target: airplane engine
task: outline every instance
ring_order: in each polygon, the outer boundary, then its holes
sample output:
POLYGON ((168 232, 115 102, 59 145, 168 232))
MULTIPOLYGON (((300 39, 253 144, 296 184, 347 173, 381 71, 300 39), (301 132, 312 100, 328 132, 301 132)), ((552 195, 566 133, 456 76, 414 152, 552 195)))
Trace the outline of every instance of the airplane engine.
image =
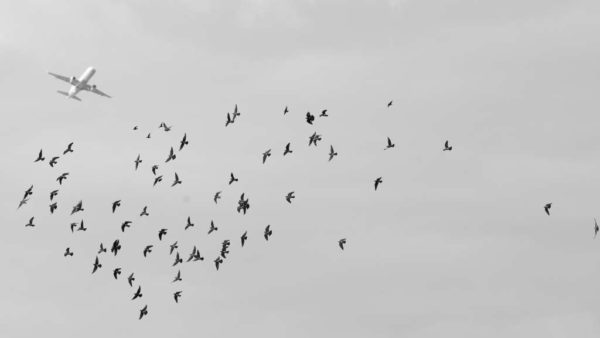
POLYGON ((70 83, 73 84, 75 84, 76 80, 76 77, 74 76, 72 77, 71 78, 70 83))

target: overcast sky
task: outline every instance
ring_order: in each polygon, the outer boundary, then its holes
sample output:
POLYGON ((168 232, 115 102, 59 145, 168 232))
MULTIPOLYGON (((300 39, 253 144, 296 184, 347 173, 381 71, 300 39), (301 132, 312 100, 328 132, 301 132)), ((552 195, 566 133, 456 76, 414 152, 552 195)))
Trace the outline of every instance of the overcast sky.
POLYGON ((312 0, 192 1, 0 1, 0 146, 2 150, 2 234, 0 238, 0 337, 199 337, 598 337, 600 333, 600 239, 593 240, 594 217, 600 218, 600 159, 598 90, 600 86, 600 3, 596 1, 513 0, 499 1, 318 1, 312 0), (81 93, 82 102, 67 99, 55 92, 69 87, 45 72, 79 77, 88 65, 98 69, 91 82, 114 98, 81 93), (179 267, 172 268, 167 246, 177 240, 183 257, 197 244, 206 261, 181 265, 183 282, 171 283, 179 267), (124 247, 117 257, 101 254, 102 269, 91 276, 92 263, 101 241, 108 247, 118 237, 124 247), (231 252, 217 273, 213 263, 224 239, 231 239, 231 252), (171 146, 176 146, 185 132, 190 142, 173 162, 163 163, 171 146), (143 291, 143 298, 131 302, 134 291, 125 280, 132 271, 143 291), (305 113, 328 109, 329 118, 317 118, 313 127, 304 122, 305 113), (234 211, 242 191, 252 204, 246 216, 234 211), (225 129, 226 115, 237 103, 242 116, 225 129), (49 192, 59 187, 57 212, 49 214, 49 192), (153 188, 152 164, 158 164, 165 181, 153 188), (17 210, 18 202, 29 185, 35 185, 29 203, 17 210), (84 219, 89 231, 70 233, 69 224, 84 219), (308 137, 315 131, 324 136, 318 147, 308 147, 308 137), (86 211, 70 216, 70 209, 81 199, 86 211), (269 223, 274 233, 267 243, 261 235, 269 223), (149 316, 138 321, 139 309, 148 303, 149 316), (263 166, 260 155, 271 147, 273 155, 263 166), (145 260, 141 250, 152 243, 155 251, 145 260), (328 163, 329 146, 333 145, 340 155, 328 163), (63 172, 71 173, 61 187, 54 180, 63 172), (293 189, 297 197, 290 206, 283 197, 293 189), (47 162, 32 163, 41 147, 47 162), (240 249, 239 236, 248 230, 248 243, 240 249), (112 214, 111 202, 121 198, 122 207, 112 214), (134 223, 124 234, 119 229, 125 219, 134 223), (184 184, 170 188, 175 171, 184 184), (381 175, 384 181, 375 193, 372 181, 381 175), (61 155, 55 168, 48 167, 48 158, 61 155), (69 142, 74 142, 74 153, 61 156, 69 142), (221 189, 223 197, 215 206, 211 196, 221 189), (240 181, 228 186, 229 172, 234 172, 240 181), (124 271, 117 282, 111 274, 117 266, 124 271), (454 147, 451 152, 441 152, 446 138, 454 147), (143 161, 137 172, 132 163, 139 153, 143 161), (344 252, 336 245, 339 238, 348 238, 344 252), (170 230, 161 243, 157 233, 163 227, 170 230), (171 296, 177 290, 184 291, 178 305, 171 296), (188 215, 197 226, 183 231, 188 215), (162 121, 173 127, 168 133, 157 128, 162 121), (211 219, 220 229, 207 236, 211 219), (282 158, 287 141, 295 152, 282 158), (148 205, 149 217, 139 218, 143 205, 148 205), (397 147, 384 151, 387 136, 397 147), (36 228, 23 227, 34 215, 36 228), (68 245, 75 256, 61 256, 68 245), (552 201, 551 217, 542 208, 552 201))

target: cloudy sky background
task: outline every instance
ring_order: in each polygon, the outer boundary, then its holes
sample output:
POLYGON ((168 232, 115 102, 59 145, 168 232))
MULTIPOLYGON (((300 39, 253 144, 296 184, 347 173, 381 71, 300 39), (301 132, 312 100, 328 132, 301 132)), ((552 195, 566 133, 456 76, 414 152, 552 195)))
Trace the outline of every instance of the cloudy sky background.
POLYGON ((600 153, 597 91, 600 86, 600 4, 596 1, 282 1, 0 1, 0 126, 3 233, 0 237, 0 262, 4 276, 0 284, 0 336, 127 337, 135 336, 388 337, 597 337, 600 333, 600 243, 593 240, 593 217, 599 217, 600 153), (49 71, 78 78, 88 65, 98 69, 92 81, 112 99, 81 92, 82 102, 67 100, 55 92, 69 87, 45 74, 49 71), (167 246, 177 239, 183 256, 197 244, 206 261, 181 266, 183 282, 171 284, 177 268, 172 268, 167 246), (118 237, 124 245, 118 257, 102 255, 103 269, 90 276, 99 241, 108 246, 118 237), (42 147, 48 160, 73 141, 75 153, 60 158, 57 167, 32 162, 42 147), (71 172, 56 198, 60 209, 49 215, 49 194, 61 172, 71 172), (232 240, 231 254, 217 273, 213 264, 224 238, 232 240), (169 150, 186 132, 190 142, 174 162, 163 163, 169 150), (133 271, 144 294, 142 300, 130 301, 134 291, 124 280, 133 271), (304 122, 304 114, 327 108, 330 116, 310 126, 304 122), (236 200, 245 191, 252 205, 246 217, 235 212, 236 200), (166 181, 153 189, 150 168, 156 162, 166 181), (242 114, 233 126, 224 128, 225 118, 237 103, 242 114), (32 183, 35 193, 27 205, 16 211, 19 198, 32 183), (89 231, 71 234, 68 225, 84 218, 89 231), (318 147, 307 148, 308 136, 316 131, 324 136, 318 147), (85 212, 70 217, 70 208, 82 198, 85 212), (140 253, 146 244, 155 244, 154 252, 145 261, 140 253), (267 223, 275 232, 267 244, 261 234, 267 223), (139 308, 148 303, 150 316, 138 322, 139 308), (263 166, 260 154, 271 147, 274 155, 263 166), (330 143, 340 155, 331 162, 326 162, 330 143), (170 228, 165 240, 159 243, 156 234, 161 227, 170 228), (110 211, 111 202, 121 198, 123 206, 113 215, 110 211), (284 195, 294 189, 297 197, 292 205, 285 203, 284 195), (239 248, 239 236, 248 229, 248 246, 239 248), (134 221, 132 228, 121 234, 119 227, 124 220, 134 221), (446 138, 455 146, 451 153, 440 151, 446 138), (136 173, 132 163, 139 152, 144 162, 136 173), (286 142, 292 142, 293 155, 281 157, 286 142), (383 150, 388 135, 397 144, 394 150, 383 150), (168 134, 157 128, 162 120, 174 127, 168 134), (115 282, 110 271, 119 265, 124 272, 115 282), (336 241, 346 236, 348 249, 340 252, 336 241), (184 232, 186 216, 191 216, 196 227, 184 232), (172 292, 184 290, 180 304, 173 303, 172 292), (184 184, 169 187, 176 170, 184 184), (149 205, 150 218, 138 218, 143 205, 149 205), (373 179, 384 176, 380 190, 373 192, 373 179), (215 206, 211 196, 223 189, 223 199, 215 206), (66 260, 61 254, 68 245, 76 255, 66 260), (211 218, 220 230, 206 236, 211 218), (234 172, 240 181, 228 187, 229 172, 234 172), (543 204, 553 202, 550 218, 543 211, 543 204), (35 215, 36 228, 23 227, 35 215))

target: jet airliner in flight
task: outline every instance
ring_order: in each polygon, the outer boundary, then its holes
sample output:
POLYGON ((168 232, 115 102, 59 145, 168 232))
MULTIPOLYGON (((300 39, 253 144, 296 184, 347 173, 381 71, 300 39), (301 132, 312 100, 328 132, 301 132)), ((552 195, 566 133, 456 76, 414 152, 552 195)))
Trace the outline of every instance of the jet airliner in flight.
POLYGON ((88 67, 78 80, 75 76, 70 77, 59 75, 48 71, 49 74, 58 79, 68 82, 71 86, 68 92, 62 91, 56 91, 59 93, 69 98, 81 101, 81 99, 76 96, 79 92, 83 90, 90 91, 96 94, 110 98, 110 96, 96 88, 96 85, 92 85, 88 84, 89 81, 95 73, 97 71, 92 67, 88 67))

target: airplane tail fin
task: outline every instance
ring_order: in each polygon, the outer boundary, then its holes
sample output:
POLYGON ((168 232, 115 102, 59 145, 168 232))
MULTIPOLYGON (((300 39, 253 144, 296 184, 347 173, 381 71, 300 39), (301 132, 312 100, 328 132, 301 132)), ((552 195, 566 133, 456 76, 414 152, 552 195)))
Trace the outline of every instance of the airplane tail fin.
POLYGON ((75 96, 69 96, 69 92, 68 94, 67 92, 58 90, 57 92, 60 94, 61 94, 68 97, 69 98, 75 99, 76 100, 81 101, 81 99, 75 96))

